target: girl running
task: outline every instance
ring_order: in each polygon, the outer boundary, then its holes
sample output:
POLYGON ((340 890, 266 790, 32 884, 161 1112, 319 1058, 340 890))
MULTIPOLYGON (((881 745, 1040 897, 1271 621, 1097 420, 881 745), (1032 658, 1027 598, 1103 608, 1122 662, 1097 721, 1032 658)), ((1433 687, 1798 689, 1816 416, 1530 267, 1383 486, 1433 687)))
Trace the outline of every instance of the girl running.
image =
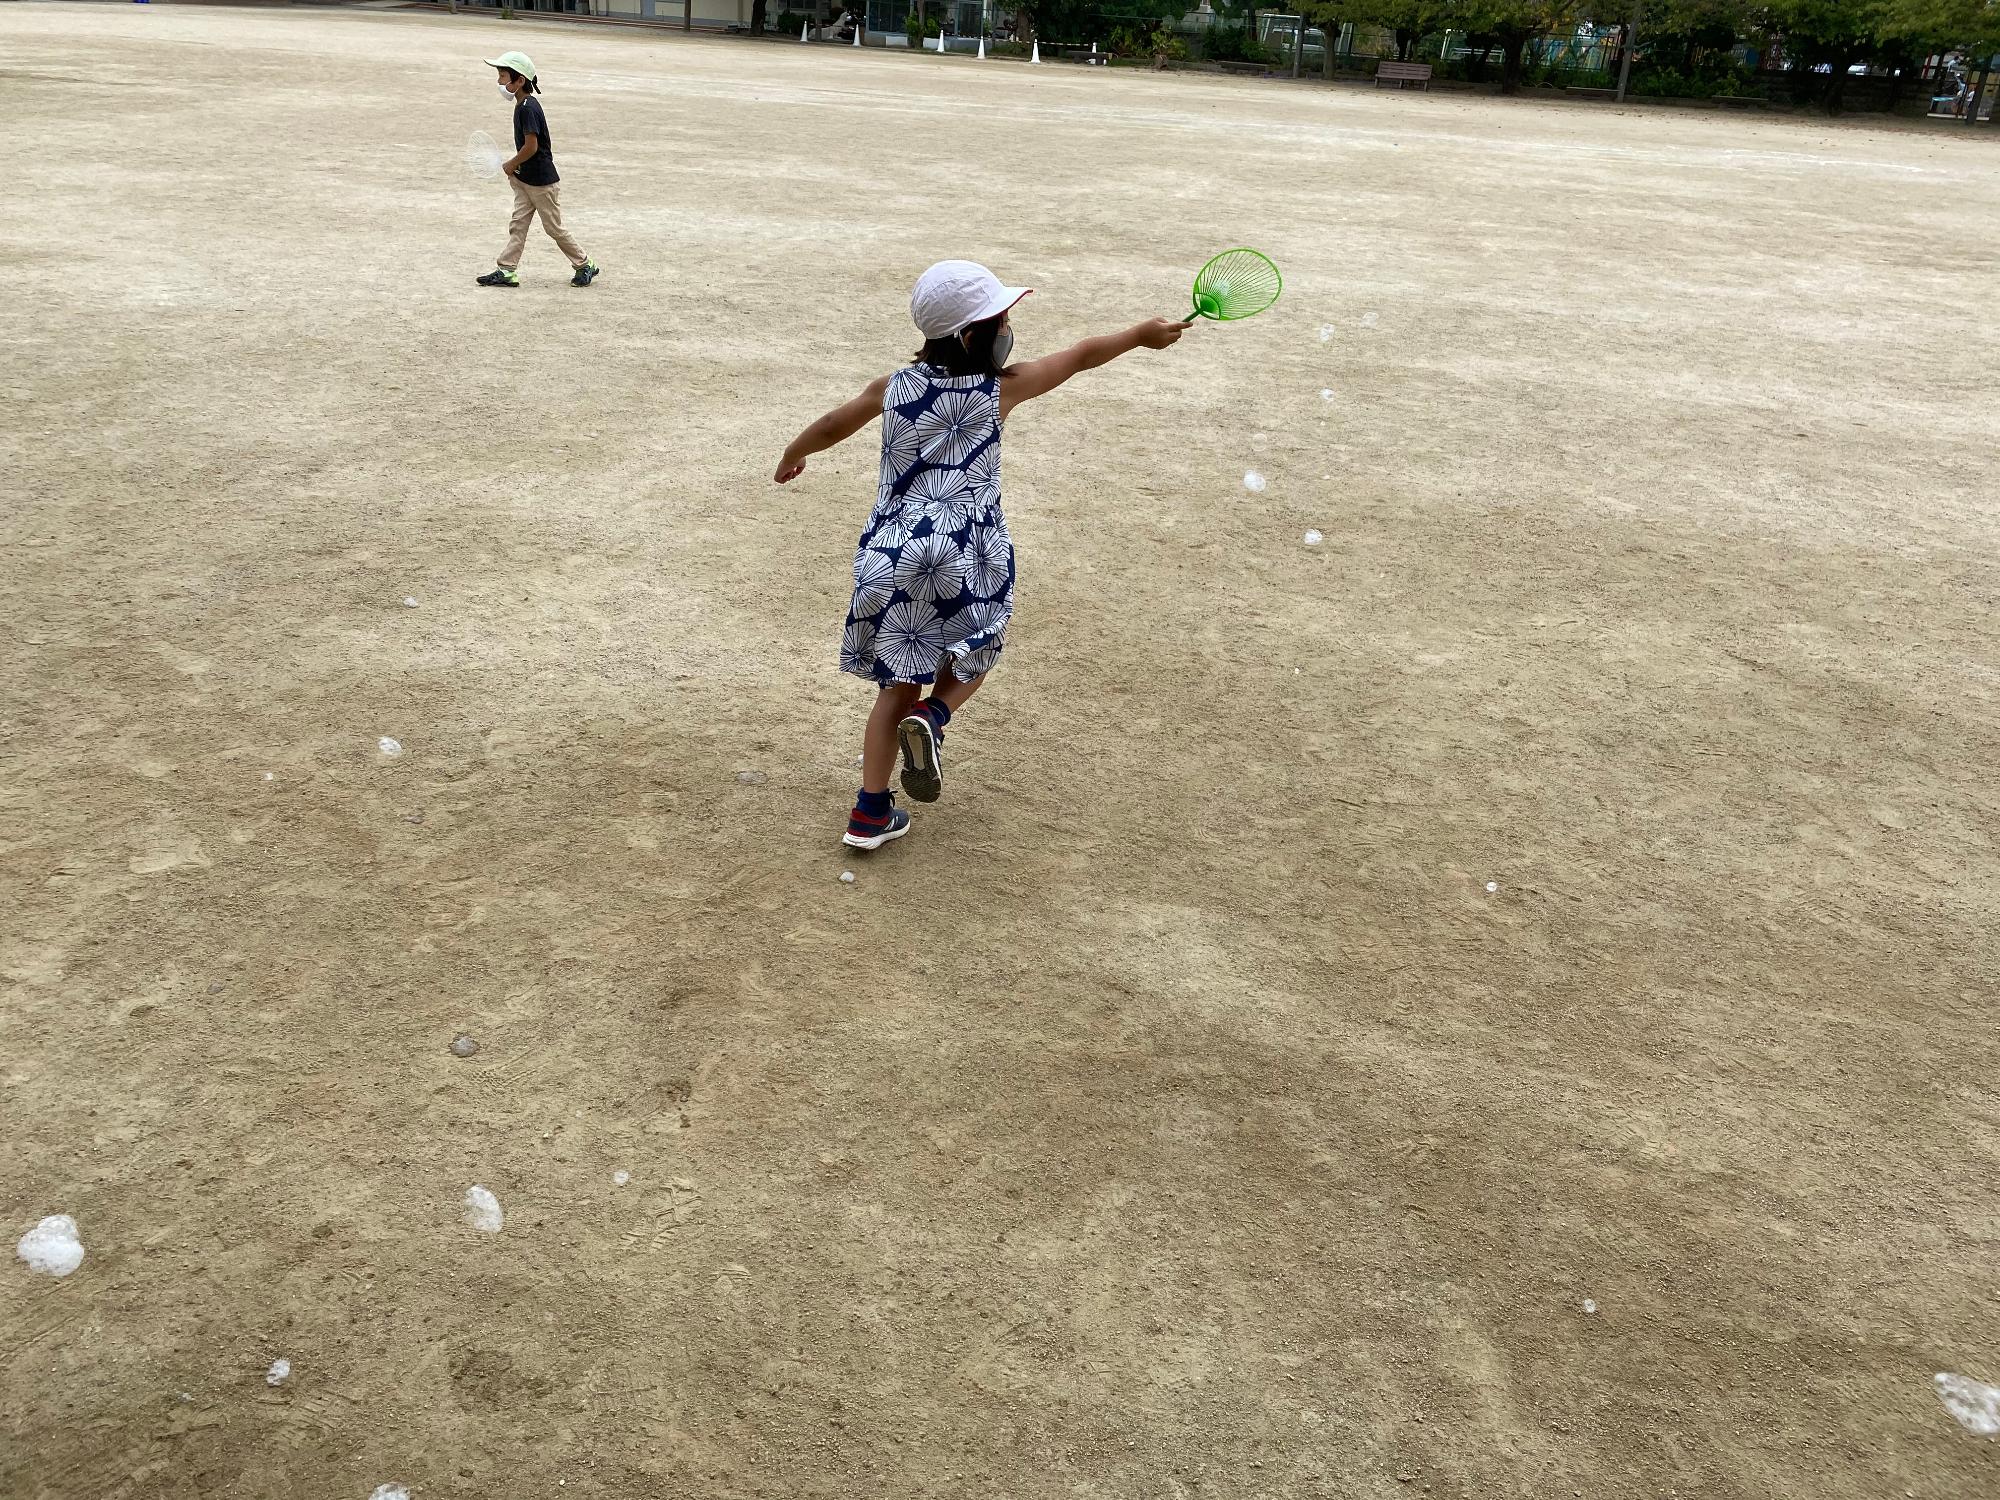
POLYGON ((976 692, 1000 656, 1012 610, 1016 558, 1000 503, 1000 444, 1005 419, 1016 406, 1058 388, 1073 376, 1140 348, 1165 349, 1191 325, 1157 318, 1022 365, 1007 365, 1014 341, 1009 314, 1029 290, 1004 286, 988 269, 967 261, 942 261, 917 281, 910 310, 925 343, 913 362, 812 423, 785 450, 774 477, 782 485, 800 476, 808 459, 883 419, 882 456, 877 502, 860 538, 853 568, 854 588, 841 648, 841 670, 873 680, 879 690, 864 734, 862 782, 843 843, 873 850, 909 831, 910 814, 894 806, 888 780, 901 750, 903 790, 915 801, 934 802, 941 793, 943 732, 954 714, 976 692))

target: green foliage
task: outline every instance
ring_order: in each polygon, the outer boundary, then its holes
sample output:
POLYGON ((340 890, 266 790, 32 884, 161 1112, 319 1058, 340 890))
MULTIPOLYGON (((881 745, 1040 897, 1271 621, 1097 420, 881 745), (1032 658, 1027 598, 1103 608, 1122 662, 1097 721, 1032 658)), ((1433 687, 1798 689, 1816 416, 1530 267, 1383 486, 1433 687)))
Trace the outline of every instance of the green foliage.
POLYGON ((1267 64, 1271 59, 1270 51, 1244 27, 1217 25, 1210 28, 1203 39, 1203 55, 1210 61, 1267 64))
POLYGON ((1425 37, 1449 29, 1468 29, 1466 0, 1354 0, 1341 9, 1339 19, 1363 27, 1380 27, 1394 35, 1399 58, 1407 60, 1415 56, 1418 43, 1425 37))
POLYGON ((1119 31, 1137 26, 1149 32, 1154 24, 1181 16, 1187 8, 1186 0, 1026 0, 1017 10, 1031 21, 1033 35, 1046 41, 1067 43, 1109 40, 1119 31))
POLYGON ((1521 85, 1530 88, 1602 88, 1615 86, 1615 73, 1606 69, 1581 67, 1558 60, 1527 65, 1522 68, 1521 85))
POLYGON ((912 10, 906 18, 905 29, 909 44, 914 49, 926 41, 942 35, 941 23, 935 15, 927 15, 920 18, 916 11, 912 10))
POLYGON ((1670 67, 1647 66, 1634 69, 1629 86, 1630 93, 1645 97, 1709 98, 1719 96, 1741 97, 1755 94, 1758 87, 1751 71, 1737 63, 1729 66, 1710 65, 1689 73, 1670 67))
POLYGON ((1912 53, 1961 49, 1969 55, 1984 58, 2000 53, 2000 0, 1886 0, 1885 17, 1890 31, 1912 44, 1912 53))
MULTIPOLYGON (((1799 99, 1816 98, 1828 109, 1837 109, 1853 64, 1865 62, 1913 73, 1926 55, 1957 49, 1977 58, 2000 52, 2000 0, 1644 0, 1632 88, 1651 97, 1739 96, 1761 92, 1756 76, 1734 56, 1741 42, 1774 49, 1794 68, 1790 88, 1799 99)), ((1450 29, 1475 49, 1491 47, 1504 92, 1539 84, 1608 86, 1601 73, 1576 68, 1559 57, 1538 65, 1527 60, 1533 44, 1543 37, 1568 38, 1585 21, 1600 28, 1622 28, 1631 20, 1632 0, 1304 0, 1306 16, 1335 32, 1342 21, 1389 31, 1401 57, 1435 55, 1435 38, 1450 29)), ((1439 62, 1438 76, 1478 80, 1487 74, 1477 56, 1439 62)))
POLYGON ((1886 0, 1767 0, 1759 18, 1763 29, 1781 39, 1788 56, 1809 68, 1824 62, 1840 73, 1852 63, 1868 58, 1877 48, 1879 38, 1889 29, 1886 0))
POLYGON ((1157 22, 1151 25, 1132 23, 1115 28, 1110 39, 1110 50, 1118 57, 1152 60, 1157 66, 1163 67, 1175 62, 1185 62, 1189 55, 1186 43, 1165 24, 1157 22))

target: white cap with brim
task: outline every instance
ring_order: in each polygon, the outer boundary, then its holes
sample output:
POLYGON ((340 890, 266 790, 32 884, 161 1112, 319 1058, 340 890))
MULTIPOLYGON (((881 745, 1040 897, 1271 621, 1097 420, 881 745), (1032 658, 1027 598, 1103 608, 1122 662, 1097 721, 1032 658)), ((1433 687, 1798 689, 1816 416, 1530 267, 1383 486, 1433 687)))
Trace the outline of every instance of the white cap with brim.
POLYGON ((933 265, 919 277, 911 297, 911 314, 924 339, 956 336, 972 324, 1000 316, 1030 294, 1031 289, 1004 286, 986 267, 965 260, 946 260, 933 265))
POLYGON ((536 71, 532 62, 524 53, 517 51, 507 51, 496 58, 484 60, 488 66, 508 69, 527 79, 532 80, 536 79, 536 71))

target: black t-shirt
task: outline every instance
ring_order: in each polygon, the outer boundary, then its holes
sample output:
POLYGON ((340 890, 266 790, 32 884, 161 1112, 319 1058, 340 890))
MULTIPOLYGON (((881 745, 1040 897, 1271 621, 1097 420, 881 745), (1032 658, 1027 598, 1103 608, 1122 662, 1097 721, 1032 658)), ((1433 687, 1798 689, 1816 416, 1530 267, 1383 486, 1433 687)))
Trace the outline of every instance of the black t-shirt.
POLYGON ((525 142, 526 135, 533 133, 538 139, 539 149, 535 154, 521 163, 516 172, 517 180, 529 186, 552 186, 560 180, 553 161, 552 143, 546 118, 540 101, 531 95, 518 100, 514 114, 514 138, 517 151, 525 142))

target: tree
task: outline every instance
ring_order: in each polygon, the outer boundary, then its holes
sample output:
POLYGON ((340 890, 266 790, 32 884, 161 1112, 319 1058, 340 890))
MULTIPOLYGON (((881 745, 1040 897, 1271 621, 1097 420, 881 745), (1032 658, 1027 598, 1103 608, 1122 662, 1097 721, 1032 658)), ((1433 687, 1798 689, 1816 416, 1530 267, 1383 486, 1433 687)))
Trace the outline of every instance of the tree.
POLYGON ((1031 23, 1034 37, 1063 42, 1107 40, 1115 30, 1141 27, 1149 31, 1160 22, 1178 18, 1187 10, 1184 0, 1027 0, 1017 7, 1017 30, 1023 19, 1031 23))
POLYGON ((1452 22, 1474 36, 1489 37, 1502 53, 1503 63, 1500 90, 1503 94, 1517 94, 1522 79, 1524 54, 1528 45, 1547 33, 1574 28, 1585 7, 1577 0, 1461 0, 1452 22))
POLYGON ((2000 0, 1888 0, 1884 17, 1888 33, 1909 43, 1913 51, 1923 55, 1940 52, 1961 52, 1983 63, 2000 52, 2000 0))
MULTIPOLYGON (((1988 71, 1991 58, 2000 54, 2000 0, 1887 0, 1887 24, 1909 56, 1917 60, 1929 55, 1959 53, 1974 61, 1975 98, 1966 123, 1975 125, 1979 101, 1990 85, 1988 71)), ((2000 124, 2000 109, 1992 114, 1993 123, 2000 124)))
POLYGON ((1850 66, 1876 56, 1888 26, 1887 0, 1767 0, 1760 17, 1764 30, 1779 41, 1792 68, 1793 96, 1803 100, 1816 95, 1828 114, 1838 113, 1850 66))
MULTIPOLYGON (((1684 74, 1695 74, 1709 57, 1730 52, 1743 32, 1751 28, 1752 16, 1742 0, 1648 0, 1642 25, 1647 53, 1655 66, 1670 67, 1684 74)), ((1592 19, 1601 25, 1624 25, 1629 18, 1593 14, 1592 19)), ((1616 9, 1616 5, 1606 4, 1600 9, 1616 9)))
POLYGON ((1350 13, 1355 8, 1356 0, 1300 0, 1299 8, 1304 24, 1319 27, 1323 34, 1323 78, 1331 83, 1335 76, 1338 39, 1344 21, 1351 18, 1350 13))
POLYGON ((1423 37, 1460 24, 1457 17, 1462 8, 1451 0, 1352 0, 1342 18, 1355 24, 1379 26, 1393 35, 1399 60, 1407 62, 1423 37))

